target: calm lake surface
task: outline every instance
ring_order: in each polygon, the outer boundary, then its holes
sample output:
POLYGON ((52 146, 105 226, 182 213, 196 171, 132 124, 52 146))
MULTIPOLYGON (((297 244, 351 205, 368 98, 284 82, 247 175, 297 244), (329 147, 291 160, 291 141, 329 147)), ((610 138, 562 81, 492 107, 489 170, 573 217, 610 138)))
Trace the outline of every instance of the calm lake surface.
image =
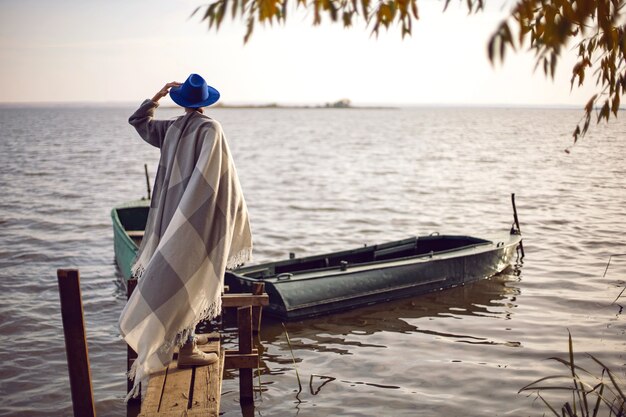
MULTIPOLYGON (((349 248, 433 232, 487 236, 508 230, 512 221, 510 194, 515 192, 526 254, 519 269, 464 287, 307 321, 286 324, 303 388, 299 391, 291 355, 281 323, 265 322, 260 337, 263 344, 262 367, 255 409, 246 416, 540 416, 546 409, 533 397, 517 391, 528 383, 564 369, 548 356, 566 357, 569 328, 581 365, 595 368, 582 352, 593 353, 626 379, 626 318, 619 305, 626 303, 626 295, 612 304, 626 284, 626 119, 591 128, 590 134, 567 155, 571 132, 583 112, 573 109, 418 109, 261 109, 214 109, 207 113, 222 123, 231 146, 250 211, 257 262, 286 258, 288 252, 306 255, 349 248)), ((126 121, 135 108, 13 108, 0 106, 0 416, 68 416, 72 413, 55 269, 74 266, 80 269, 94 389, 98 416, 124 416, 126 349, 118 334, 117 320, 126 298, 118 288, 109 211, 113 206, 145 195, 144 162, 155 175, 159 151, 144 143, 126 121)), ((223 387, 222 408, 224 417, 241 416, 236 377, 228 373, 223 387)), ((156 114, 163 119, 180 114, 175 109, 159 109, 156 114)))

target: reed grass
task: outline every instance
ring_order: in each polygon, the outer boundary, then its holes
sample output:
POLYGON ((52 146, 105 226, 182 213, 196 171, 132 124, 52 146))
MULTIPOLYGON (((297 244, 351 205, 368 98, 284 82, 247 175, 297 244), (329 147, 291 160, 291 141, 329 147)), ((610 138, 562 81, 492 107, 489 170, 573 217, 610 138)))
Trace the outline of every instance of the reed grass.
MULTIPOLYGON (((617 257, 626 256, 626 253, 621 253, 619 254, 614 254, 610 255, 603 275, 603 278, 605 278, 608 271, 613 257, 617 257)), ((626 284, 624 287, 615 299, 611 304, 612 305, 616 304, 617 302, 622 296, 626 290, 626 284)), ((620 305, 620 314, 621 312, 624 307, 620 305)))
POLYGON ((257 366, 256 373, 258 385, 258 390, 261 401, 263 400, 262 395, 262 391, 263 391, 262 387, 261 374, 261 355, 257 355, 257 366))
POLYGON ((286 338, 291 355, 298 384, 299 388, 298 392, 299 394, 302 390, 302 386, 298 370, 296 363, 295 357, 292 346, 286 327, 284 323, 281 323, 285 333, 286 338))
POLYGON ((566 367, 567 372, 563 374, 546 376, 535 381, 520 389, 519 393, 526 391, 534 391, 537 396, 556 417, 596 417, 601 416, 614 417, 626 417, 626 395, 624 394, 626 386, 611 369, 593 355, 586 354, 601 370, 590 372, 575 363, 572 337, 569 331, 569 359, 554 357, 548 359, 556 361, 566 367), (560 391, 570 391, 571 400, 566 400, 561 406, 557 406, 547 400, 542 394, 553 390, 560 391))

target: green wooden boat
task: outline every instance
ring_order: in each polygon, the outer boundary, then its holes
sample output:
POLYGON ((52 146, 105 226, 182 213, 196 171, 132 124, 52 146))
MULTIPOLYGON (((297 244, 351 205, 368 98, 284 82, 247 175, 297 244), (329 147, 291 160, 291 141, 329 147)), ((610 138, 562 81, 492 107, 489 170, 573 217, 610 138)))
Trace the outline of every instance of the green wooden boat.
POLYGON ((112 219, 115 257, 116 263, 123 277, 123 284, 126 285, 126 281, 131 278, 131 266, 137 252, 145 231, 149 209, 150 200, 146 199, 141 199, 123 204, 112 209, 111 214, 112 219))

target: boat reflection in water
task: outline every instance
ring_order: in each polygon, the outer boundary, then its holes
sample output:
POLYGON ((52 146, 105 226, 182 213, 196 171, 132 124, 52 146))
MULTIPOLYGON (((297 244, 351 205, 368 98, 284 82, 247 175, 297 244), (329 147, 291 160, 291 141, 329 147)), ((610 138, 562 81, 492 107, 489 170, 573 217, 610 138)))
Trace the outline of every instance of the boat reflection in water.
MULTIPOLYGON (((459 318, 463 316, 490 316, 501 319, 510 319, 520 289, 515 284, 518 280, 519 268, 512 266, 496 276, 470 283, 464 286, 418 296, 390 301, 383 304, 372 305, 330 315, 290 322, 287 327, 291 338, 312 341, 298 343, 298 349, 324 350, 329 341, 348 347, 352 344, 341 337, 353 334, 361 336, 372 335, 379 332, 392 332, 397 333, 418 332, 433 333, 421 329, 414 324, 417 320, 445 316, 451 316, 459 318)), ((263 316, 262 341, 272 343, 285 338, 284 329, 280 321, 269 316, 263 316)), ((349 349, 343 350, 334 350, 340 354, 348 353, 349 349)), ((441 334, 445 337, 456 337, 452 334, 441 334)))
POLYGON ((472 345, 486 356, 490 349, 517 348, 522 344, 514 340, 501 340, 503 334, 499 329, 512 317, 520 291, 518 285, 520 270, 514 265, 496 276, 451 289, 359 308, 340 313, 285 323, 265 315, 260 335, 261 371, 262 391, 272 390, 273 380, 294 377, 294 360, 299 371, 303 391, 310 395, 317 395, 329 389, 337 390, 336 384, 350 386, 368 385, 375 388, 396 390, 407 384, 396 378, 384 378, 386 372, 397 376, 403 360, 427 373, 437 361, 460 362, 474 356, 466 350, 472 345), (459 357, 449 357, 451 349, 443 356, 433 348, 433 339, 458 345, 459 357), (393 352, 411 352, 410 358, 394 357, 393 352), (449 321, 449 332, 441 325, 449 321), (401 337, 394 335, 400 333, 406 335, 401 337))

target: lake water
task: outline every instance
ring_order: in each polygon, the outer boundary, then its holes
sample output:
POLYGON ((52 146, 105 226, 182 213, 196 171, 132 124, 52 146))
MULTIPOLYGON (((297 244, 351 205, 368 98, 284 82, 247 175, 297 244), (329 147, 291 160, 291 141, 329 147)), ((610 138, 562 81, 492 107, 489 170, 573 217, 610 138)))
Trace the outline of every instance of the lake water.
MULTIPOLYGON (((461 288, 286 325, 303 388, 300 393, 286 336, 280 323, 265 322, 260 337, 262 344, 261 394, 257 392, 256 408, 245 415, 272 416, 540 416, 546 409, 532 396, 517 393, 527 383, 565 369, 547 357, 567 355, 568 328, 581 364, 595 368, 582 352, 593 353, 626 380, 626 322, 622 308, 626 295, 612 304, 626 284, 626 122, 622 119, 592 128, 590 134, 567 155, 571 132, 582 113, 572 109, 415 109, 217 109, 207 112, 224 125, 249 207, 255 242, 255 262, 282 259, 291 251, 303 256, 435 232, 484 236, 508 230, 512 221, 510 194, 515 192, 526 254, 519 269, 461 288)), ((0 107, 0 416, 71 416, 71 404, 55 269, 74 266, 80 269, 93 381, 98 416, 124 415, 126 349, 117 332, 117 320, 126 298, 118 288, 109 212, 113 206, 145 195, 144 162, 155 174, 159 151, 142 142, 127 121, 134 108, 15 107, 0 107)), ((240 416, 237 378, 227 373, 222 400, 223 416, 240 416)), ((175 109, 158 109, 158 117, 175 117, 175 109)))

